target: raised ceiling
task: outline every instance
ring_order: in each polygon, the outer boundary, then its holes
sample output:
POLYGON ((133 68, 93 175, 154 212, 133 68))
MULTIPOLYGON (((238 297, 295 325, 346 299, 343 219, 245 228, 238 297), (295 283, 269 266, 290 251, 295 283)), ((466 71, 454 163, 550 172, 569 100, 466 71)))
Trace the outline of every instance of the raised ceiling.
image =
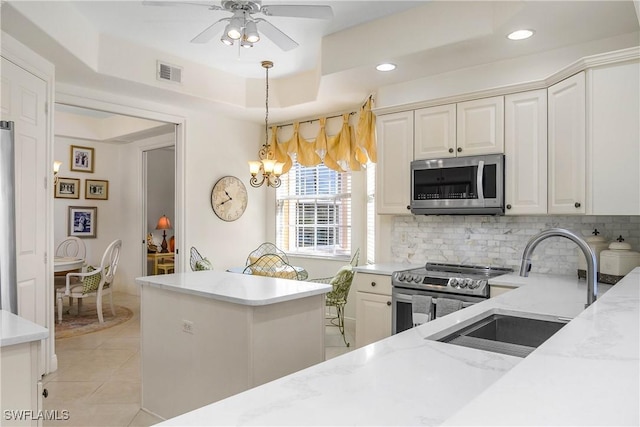
POLYGON ((297 49, 284 53, 268 40, 262 40, 248 50, 224 46, 216 37, 207 44, 198 45, 188 42, 207 26, 228 14, 188 6, 162 7, 144 6, 138 1, 5 2, 2 8, 2 29, 31 47, 56 65, 56 78, 59 83, 83 86, 165 102, 185 101, 195 107, 215 107, 233 114, 259 121, 264 105, 264 71, 260 66, 260 60, 269 59, 276 63, 270 74, 273 81, 272 116, 275 120, 289 120, 319 114, 344 111, 358 105, 379 87, 482 64, 638 32, 637 6, 631 1, 342 1, 268 1, 263 4, 290 4, 303 3, 332 5, 335 17, 329 22, 298 18, 264 17, 301 44, 297 49), (156 56, 185 67, 183 87, 163 87, 142 72, 156 56), (533 38, 519 42, 510 42, 505 37, 509 31, 528 27, 537 31, 533 38), (398 63, 398 70, 388 73, 375 72, 374 66, 383 60, 398 63))

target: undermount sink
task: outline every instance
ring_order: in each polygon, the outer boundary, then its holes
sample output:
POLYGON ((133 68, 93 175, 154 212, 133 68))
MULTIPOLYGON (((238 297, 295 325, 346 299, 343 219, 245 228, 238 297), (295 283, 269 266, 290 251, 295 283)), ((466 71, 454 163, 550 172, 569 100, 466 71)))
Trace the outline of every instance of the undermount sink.
POLYGON ((441 333, 427 338, 441 342, 520 357, 526 357, 534 350, 568 323, 570 319, 524 313, 489 312, 488 314, 470 324, 443 331, 445 335, 441 333))

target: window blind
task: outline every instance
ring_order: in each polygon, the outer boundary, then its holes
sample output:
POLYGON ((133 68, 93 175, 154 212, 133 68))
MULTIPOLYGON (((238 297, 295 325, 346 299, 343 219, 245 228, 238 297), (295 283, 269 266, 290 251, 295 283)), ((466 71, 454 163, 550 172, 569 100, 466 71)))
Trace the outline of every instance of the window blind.
POLYGON ((281 177, 282 184, 276 191, 276 245, 291 254, 322 256, 351 256, 351 172, 338 173, 321 164, 313 167, 305 167, 295 162, 289 172, 281 177))

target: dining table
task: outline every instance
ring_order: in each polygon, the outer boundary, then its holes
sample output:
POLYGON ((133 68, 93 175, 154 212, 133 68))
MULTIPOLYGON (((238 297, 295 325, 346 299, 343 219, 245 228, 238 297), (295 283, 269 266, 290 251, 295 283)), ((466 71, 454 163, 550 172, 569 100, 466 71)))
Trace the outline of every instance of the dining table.
POLYGON ((54 272, 57 275, 63 275, 67 273, 79 270, 84 266, 85 260, 80 258, 68 257, 59 257, 55 256, 54 259, 54 272))

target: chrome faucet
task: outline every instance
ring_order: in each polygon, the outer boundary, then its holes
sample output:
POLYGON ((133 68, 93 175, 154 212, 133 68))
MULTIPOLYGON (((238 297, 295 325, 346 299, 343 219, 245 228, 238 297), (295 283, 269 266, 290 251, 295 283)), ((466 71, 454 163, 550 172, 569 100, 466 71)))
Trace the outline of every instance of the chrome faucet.
POLYGON ((527 277, 531 266, 531 255, 538 244, 542 241, 550 237, 563 237, 575 242, 584 254, 587 264, 587 301, 585 308, 597 300, 597 263, 595 253, 583 239, 571 231, 559 228, 553 228, 544 230, 531 238, 525 247, 523 253, 519 275, 523 277, 527 277))

